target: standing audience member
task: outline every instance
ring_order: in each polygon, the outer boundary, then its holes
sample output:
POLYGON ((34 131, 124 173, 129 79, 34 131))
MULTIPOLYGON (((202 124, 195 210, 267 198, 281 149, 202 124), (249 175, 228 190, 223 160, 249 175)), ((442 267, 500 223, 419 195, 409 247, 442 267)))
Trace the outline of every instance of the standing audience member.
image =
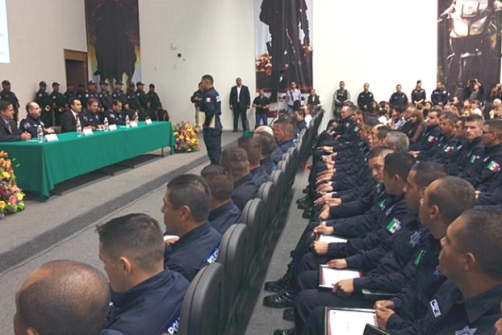
POLYGON ((267 113, 269 109, 270 105, 269 100, 264 94, 264 90, 260 88, 259 95, 259 96, 255 98, 252 105, 255 109, 256 120, 255 127, 256 128, 260 126, 261 124, 264 125, 268 125, 268 117, 267 113))
POLYGON ((0 99, 5 100, 6 100, 12 103, 14 110, 14 121, 17 123, 19 117, 18 115, 18 111, 20 107, 19 101, 15 93, 11 91, 11 85, 10 81, 6 80, 2 80, 2 91, 0 91, 0 99))
POLYGON ((390 98, 389 101, 392 108, 399 111, 400 112, 404 110, 408 104, 408 99, 406 95, 402 90, 402 87, 399 83, 396 87, 396 92, 393 93, 390 98))
POLYGON ((301 92, 297 87, 297 83, 295 82, 291 82, 290 84, 290 88, 286 93, 285 102, 286 100, 287 109, 289 113, 294 112, 297 108, 301 106, 301 101, 302 97, 301 92))

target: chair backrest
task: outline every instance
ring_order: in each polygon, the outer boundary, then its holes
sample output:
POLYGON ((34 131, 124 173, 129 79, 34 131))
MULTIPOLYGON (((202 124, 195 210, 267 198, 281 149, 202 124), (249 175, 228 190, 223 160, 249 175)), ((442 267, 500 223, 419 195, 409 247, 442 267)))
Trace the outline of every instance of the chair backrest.
POLYGON ((217 335, 219 330, 221 296, 224 271, 222 265, 218 263, 212 263, 199 271, 191 283, 184 298, 181 310, 180 325, 178 335, 217 335))
MULTIPOLYGON (((284 171, 278 169, 271 174, 270 179, 276 186, 276 190, 274 191, 273 204, 273 208, 279 209, 284 197, 282 195, 284 194, 285 184, 285 176, 284 171)), ((277 209, 276 214, 278 211, 277 209)))
POLYGON ((246 224, 234 224, 228 228, 222 238, 219 251, 217 262, 223 265, 224 268, 223 291, 221 315, 222 324, 220 328, 222 333, 229 319, 231 318, 235 308, 235 302, 239 291, 245 288, 246 284, 245 276, 247 265, 244 261, 246 257, 248 237, 248 230, 246 224))
POLYGON ((273 209, 272 204, 272 199, 273 183, 269 181, 260 186, 258 193, 258 198, 262 199, 263 207, 263 227, 266 227, 269 223, 270 217, 270 213, 271 213, 273 209))
POLYGON ((249 201, 243 209, 241 219, 243 223, 245 223, 248 228, 249 239, 248 240, 248 248, 247 259, 249 263, 253 258, 259 249, 259 242, 260 230, 262 215, 262 200, 256 198, 249 201))

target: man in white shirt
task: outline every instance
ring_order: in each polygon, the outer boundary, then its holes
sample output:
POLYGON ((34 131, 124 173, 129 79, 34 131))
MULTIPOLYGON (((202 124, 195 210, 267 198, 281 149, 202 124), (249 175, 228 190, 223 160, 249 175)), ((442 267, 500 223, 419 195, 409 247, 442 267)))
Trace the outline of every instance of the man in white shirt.
POLYGON ((290 86, 290 90, 286 93, 286 102, 288 110, 288 112, 295 112, 295 104, 297 105, 301 105, 301 97, 302 99, 301 91, 297 89, 297 85, 296 82, 291 82, 290 86))

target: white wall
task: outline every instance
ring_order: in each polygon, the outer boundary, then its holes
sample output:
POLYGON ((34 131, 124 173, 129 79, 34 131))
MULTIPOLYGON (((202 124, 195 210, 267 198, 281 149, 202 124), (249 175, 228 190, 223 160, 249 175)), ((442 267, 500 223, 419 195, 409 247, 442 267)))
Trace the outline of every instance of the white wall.
POLYGON ((68 49, 86 52, 87 48, 85 23, 84 0, 6 0, 10 50, 10 64, 0 63, 0 80, 7 79, 11 81, 12 89, 17 95, 22 107, 20 114, 22 116, 26 115, 23 105, 34 98, 35 93, 38 89, 38 81, 45 80, 49 86, 47 90, 51 91, 51 82, 56 81, 62 85, 61 90, 65 90, 66 80, 64 53, 63 49, 68 49))
POLYGON ((139 5, 142 63, 142 78, 145 83, 155 82, 157 90, 166 108, 170 113, 172 122, 194 120, 194 109, 189 99, 191 95, 195 91, 202 75, 211 74, 215 80, 215 87, 222 97, 222 120, 225 129, 233 129, 233 118, 228 106, 229 95, 231 86, 235 85, 235 78, 239 76, 250 89, 253 98, 255 88, 253 0, 209 0, 199 1, 177 0, 139 0, 139 5), (172 43, 177 45, 178 50, 171 50, 172 43), (177 57, 178 52, 182 54, 182 58, 177 57))
POLYGON ((428 98, 435 88, 437 60, 437 1, 393 0, 378 1, 370 0, 347 1, 337 0, 314 0, 314 84, 326 110, 332 110, 332 96, 338 85, 339 81, 344 80, 354 102, 363 88, 363 83, 368 82, 377 101, 388 100, 399 82, 403 88, 409 99, 418 79, 422 80, 428 98))

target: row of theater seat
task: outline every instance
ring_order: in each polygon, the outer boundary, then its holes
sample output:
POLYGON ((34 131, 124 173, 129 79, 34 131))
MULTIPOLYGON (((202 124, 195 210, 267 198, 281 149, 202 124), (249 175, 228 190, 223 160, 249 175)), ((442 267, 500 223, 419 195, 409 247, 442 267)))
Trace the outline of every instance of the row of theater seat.
POLYGON ((277 170, 272 173, 268 182, 261 185, 258 193, 258 197, 249 201, 243 210, 241 219, 243 223, 232 225, 223 235, 217 260, 200 271, 193 280, 187 292, 182 304, 178 335, 215 335, 232 334, 237 323, 245 322, 245 316, 243 310, 250 297, 246 293, 252 286, 256 285, 260 268, 269 265, 262 262, 266 253, 275 247, 274 237, 283 227, 281 217, 287 205, 287 200, 293 185, 295 176, 301 164, 308 156, 313 140, 317 133, 323 117, 324 111, 319 111, 313 118, 310 123, 309 129, 303 130, 297 139, 296 145, 287 152, 277 166, 277 170))

